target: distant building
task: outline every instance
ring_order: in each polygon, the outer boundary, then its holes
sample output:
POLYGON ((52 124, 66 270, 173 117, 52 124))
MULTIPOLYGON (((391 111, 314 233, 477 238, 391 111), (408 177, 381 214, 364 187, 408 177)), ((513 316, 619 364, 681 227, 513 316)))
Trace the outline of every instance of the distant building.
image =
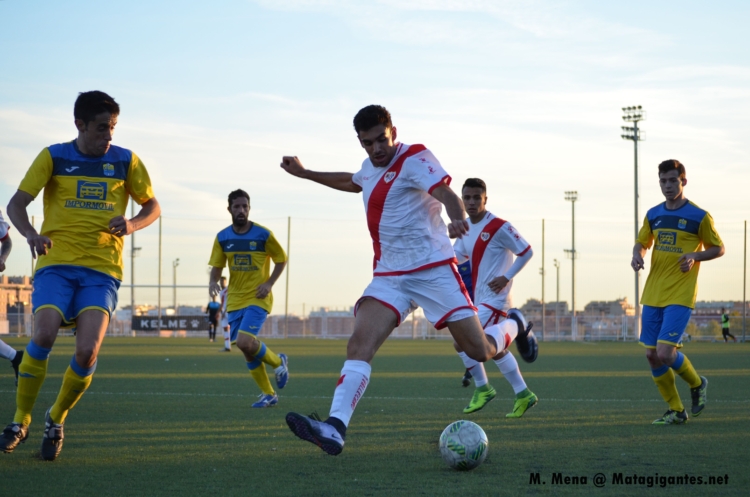
MULTIPOLYGON (((743 301, 697 301, 692 315, 721 315, 721 308, 725 308, 727 313, 731 314, 742 315, 743 313, 743 301)), ((747 313, 750 317, 750 302, 747 308, 747 313)))
MULTIPOLYGON (((567 301, 561 301, 559 302, 546 302, 545 304, 546 316, 554 316, 557 311, 560 316, 570 314, 567 301)), ((542 301, 533 298, 527 300, 527 302, 519 309, 525 314, 541 316, 542 310, 542 301)))
POLYGON ((624 315, 629 316, 635 316, 635 311, 634 306, 627 302, 627 297, 612 301, 593 301, 587 304, 584 308, 584 314, 596 316, 606 315, 611 316, 620 316, 624 315))

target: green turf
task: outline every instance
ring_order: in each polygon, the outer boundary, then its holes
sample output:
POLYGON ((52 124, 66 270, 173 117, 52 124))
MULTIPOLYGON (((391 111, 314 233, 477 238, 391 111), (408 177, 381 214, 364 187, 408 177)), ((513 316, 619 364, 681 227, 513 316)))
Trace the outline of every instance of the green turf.
MULTIPOLYGON (((704 414, 683 426, 652 427, 651 421, 667 410, 651 380, 642 348, 632 343, 541 343, 539 360, 531 365, 520 363, 528 384, 541 401, 521 419, 507 420, 503 415, 512 409, 512 391, 492 363, 486 366, 499 395, 484 410, 467 416, 461 412, 472 392, 459 386, 463 368, 448 341, 388 341, 374 361, 372 381, 354 416, 344 452, 338 457, 327 456, 316 447, 294 437, 283 422, 286 411, 306 413, 316 410, 325 418, 345 352, 345 341, 302 340, 268 341, 270 348, 289 354, 291 377, 277 408, 260 410, 249 408, 258 392, 238 352, 218 353, 219 345, 196 339, 146 339, 112 338, 105 341, 92 387, 68 417, 64 450, 56 463, 45 463, 36 459, 44 411, 54 400, 64 370, 73 351, 73 339, 60 338, 51 357, 48 377, 36 406, 29 441, 10 455, 0 454, 1 495, 39 495, 537 495, 747 495, 750 400, 750 345, 694 342, 684 348, 699 372, 709 378, 709 404, 704 414), (482 425, 490 440, 489 457, 479 469, 468 473, 454 472, 443 463, 436 448, 439 434, 448 423, 465 417, 482 425), (704 477, 729 475, 729 485, 658 488, 641 485, 594 487, 591 477, 601 472, 610 480, 614 472, 647 476, 691 475, 704 477), (588 485, 552 485, 552 473, 588 477, 588 485), (546 485, 529 485, 530 473, 538 472, 546 485)), ((10 368, 0 362, 0 422, 11 421, 15 406, 10 368)), ((689 406, 688 387, 678 378, 678 389, 689 406)), ((10 339, 9 343, 20 348, 26 340, 10 339)))

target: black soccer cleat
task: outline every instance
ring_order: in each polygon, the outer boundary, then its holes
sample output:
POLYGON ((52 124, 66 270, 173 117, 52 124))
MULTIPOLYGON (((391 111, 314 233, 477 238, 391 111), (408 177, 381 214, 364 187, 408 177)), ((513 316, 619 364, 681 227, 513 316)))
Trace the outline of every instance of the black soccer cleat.
POLYGON ((692 399, 691 413, 695 416, 699 416, 702 412, 705 407, 707 400, 707 386, 708 382, 706 377, 701 376, 701 386, 691 389, 691 401, 692 399))
POLYGON ((14 359, 10 362, 15 372, 15 383, 16 387, 18 386, 19 368, 24 354, 24 350, 17 350, 14 359))
POLYGON ((63 429, 63 424, 58 424, 53 421, 50 415, 50 410, 49 408, 45 415, 45 428, 41 448, 41 458, 47 461, 54 461, 59 455, 62 449, 64 436, 63 429))
POLYGON ((12 423, 5 427, 5 428, 0 436, 0 451, 7 453, 12 453, 15 448, 21 443, 24 443, 28 437, 28 426, 18 423, 12 423))
POLYGON ((329 455, 338 455, 343 451, 344 443, 344 438, 334 426, 325 422, 321 421, 317 415, 312 414, 308 417, 290 411, 286 416, 286 421, 291 431, 300 439, 313 443, 319 447, 329 455))
POLYGON ((525 317, 519 309, 513 308, 507 312, 507 317, 517 323, 518 331, 515 341, 518 351, 524 361, 530 363, 534 362, 538 356, 538 343, 536 338, 532 331, 533 323, 527 322, 525 317))
POLYGON ((466 387, 470 386, 472 377, 473 377, 469 369, 467 368, 463 376, 462 381, 462 387, 466 387))

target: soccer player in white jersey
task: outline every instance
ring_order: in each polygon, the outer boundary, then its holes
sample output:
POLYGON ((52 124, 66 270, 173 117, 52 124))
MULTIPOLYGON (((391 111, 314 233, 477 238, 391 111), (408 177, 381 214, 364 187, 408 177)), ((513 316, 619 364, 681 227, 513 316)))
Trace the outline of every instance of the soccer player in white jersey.
MULTIPOLYGON (((0 273, 4 273, 6 266, 5 264, 12 248, 12 242, 9 234, 10 226, 4 219, 0 209, 0 273)), ((18 381, 18 376, 19 366, 23 357, 23 351, 17 351, 0 339, 0 356, 10 361, 15 373, 16 381, 16 386, 18 381)))
MULTIPOLYGON (((455 265, 455 256, 448 236, 463 237, 469 230, 461 200, 449 187, 450 178, 433 154, 422 145, 407 145, 397 142, 397 129, 392 125, 390 113, 383 106, 371 105, 360 110, 354 118, 354 126, 360 144, 369 155, 357 173, 339 172, 318 172, 305 169, 297 157, 285 156, 280 166, 290 174, 342 191, 363 194, 368 225, 374 248, 374 277, 355 306, 355 328, 347 346, 347 357, 335 390, 329 417, 324 422, 314 415, 309 417, 289 412, 285 418, 290 428, 299 438, 315 444, 331 456, 341 453, 350 419, 370 380, 371 362, 376 352, 397 325, 418 306, 422 307, 427 318, 438 328, 447 327, 462 350, 475 360, 485 361, 497 355, 507 339, 497 325, 483 330, 455 265), (450 219, 447 229, 440 216, 443 204, 450 219)), ((519 310, 509 311, 512 337, 519 336, 519 341, 527 341, 527 323, 519 310)))
POLYGON ((221 303, 221 313, 220 326, 222 327, 224 340, 224 348, 219 351, 223 352, 231 352, 230 327, 228 320, 227 307, 227 294, 228 290, 227 285, 227 278, 222 275, 220 282, 221 290, 219 294, 221 303))
MULTIPOLYGON (((471 264, 474 302, 478 309, 478 315, 483 327, 504 323, 512 304, 511 290, 513 279, 526 265, 533 256, 531 246, 511 223, 496 216, 486 210, 486 183, 478 178, 468 178, 462 187, 462 199, 470 221, 468 234, 455 242, 454 247, 459 264, 469 260, 471 264)), ((539 399, 527 387, 514 356, 508 351, 509 341, 493 359, 501 372, 514 390, 516 396, 513 411, 505 416, 512 418, 522 417, 525 411, 536 404, 539 399)), ((454 343, 466 369, 473 375, 476 389, 469 404, 462 412, 471 413, 480 410, 496 396, 496 390, 489 384, 484 364, 471 358, 454 343)), ((536 360, 536 352, 523 358, 528 362, 536 360)))

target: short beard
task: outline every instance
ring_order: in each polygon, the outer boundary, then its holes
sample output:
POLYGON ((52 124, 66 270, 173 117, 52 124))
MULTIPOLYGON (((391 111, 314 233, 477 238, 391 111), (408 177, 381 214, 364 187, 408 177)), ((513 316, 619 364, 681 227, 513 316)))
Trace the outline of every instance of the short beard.
POLYGON ((234 216, 232 218, 233 225, 238 227, 242 227, 246 226, 248 222, 248 218, 244 218, 244 220, 239 220, 239 218, 234 216))

